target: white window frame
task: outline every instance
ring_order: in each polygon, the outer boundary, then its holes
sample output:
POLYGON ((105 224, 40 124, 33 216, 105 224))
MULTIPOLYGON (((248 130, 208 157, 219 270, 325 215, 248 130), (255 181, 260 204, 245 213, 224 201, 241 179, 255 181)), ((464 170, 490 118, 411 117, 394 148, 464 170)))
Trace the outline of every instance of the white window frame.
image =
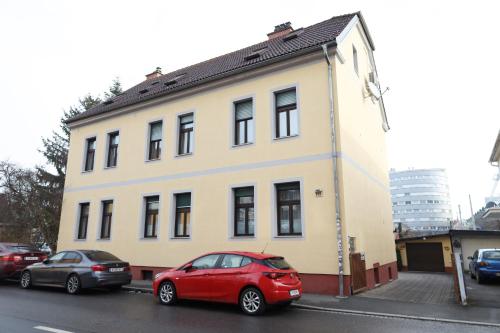
POLYGON ((113 229, 114 223, 116 219, 115 213, 116 201, 115 197, 104 197, 99 200, 99 207, 100 205, 98 218, 96 239, 97 241, 108 242, 112 241, 114 233, 113 234, 113 229), (104 201, 112 201, 113 203, 112 212, 112 216, 110 230, 110 237, 108 238, 101 238, 102 220, 103 211, 104 205, 104 201))
POLYGON ((159 241, 161 234, 160 235, 161 228, 161 221, 163 209, 164 209, 162 201, 162 196, 161 192, 153 192, 149 193, 141 193, 141 206, 139 220, 139 241, 159 241), (145 226, 146 208, 146 198, 155 196, 159 196, 159 206, 158 219, 156 229, 156 237, 144 237, 145 226))
POLYGON ((165 119, 163 118, 158 118, 148 121, 147 123, 145 131, 146 134, 145 147, 144 159, 145 163, 152 163, 161 161, 163 157, 166 153, 165 127, 165 119), (162 122, 161 139, 161 148, 160 157, 157 159, 149 159, 150 142, 151 126, 152 124, 162 122))
POLYGON ((74 241, 79 242, 84 242, 88 240, 89 236, 90 225, 91 217, 91 212, 92 204, 91 200, 82 200, 77 202, 76 207, 76 213, 75 211, 76 220, 74 226, 74 241), (88 203, 89 205, 89 215, 87 225, 87 231, 85 239, 80 239, 78 238, 79 228, 81 213, 81 205, 88 203))
POLYGON ((118 127, 117 129, 109 130, 106 133, 106 142, 104 152, 104 158, 103 169, 106 170, 110 170, 117 169, 119 165, 120 155, 120 149, 122 142, 122 133, 121 131, 118 127), (115 166, 112 166, 108 167, 107 165, 108 159, 108 155, 110 140, 110 134, 112 134, 117 133, 118 131, 119 138, 119 142, 117 152, 117 161, 115 166))
POLYGON ((91 173, 95 170, 96 166, 97 148, 98 140, 97 142, 98 137, 97 134, 93 134, 95 135, 90 135, 85 137, 84 140, 84 147, 82 156, 81 173, 83 174, 87 174, 91 173), (94 161, 92 170, 87 171, 85 170, 86 160, 88 145, 88 140, 92 138, 95 138, 95 143, 96 147, 94 153, 94 161))
POLYGON ((195 193, 193 189, 185 189, 181 190, 175 190, 170 193, 170 211, 169 213, 171 221, 169 224, 169 239, 177 241, 188 241, 193 239, 193 235, 194 211, 193 206, 194 208, 194 193, 195 193), (191 193, 190 218, 190 222, 188 231, 189 237, 176 237, 175 234, 176 212, 176 195, 185 193, 191 193))
POLYGON ((230 128, 231 126, 230 135, 230 148, 238 149, 239 148, 248 147, 256 144, 256 103, 256 99, 255 94, 247 94, 249 95, 244 95, 237 98, 231 100, 229 110, 230 108, 230 128), (252 100, 252 110, 253 128, 252 132, 253 136, 253 141, 248 143, 240 144, 235 144, 235 138, 236 133, 235 129, 236 119, 235 115, 236 109, 235 107, 237 103, 246 101, 247 100, 252 100))
POLYGON ((274 239, 305 239, 306 233, 305 213, 304 190, 304 183, 303 178, 297 177, 295 178, 290 178, 274 180, 271 183, 271 202, 272 206, 271 211, 271 234, 274 239), (301 235, 278 235, 278 225, 277 200, 277 185, 293 182, 299 182, 300 189, 301 211, 301 228, 302 232, 301 235))
POLYGON ((295 138, 299 138, 301 135, 301 109, 300 86, 297 82, 290 84, 273 88, 270 92, 271 126, 271 142, 281 142, 279 141, 295 138), (291 89, 295 87, 296 95, 297 119, 297 134, 289 136, 277 137, 276 124, 276 94, 291 89))
POLYGON ((176 130, 174 131, 175 137, 176 138, 172 141, 176 143, 175 144, 174 154, 174 158, 181 158, 191 156, 193 156, 196 149, 196 129, 197 125, 196 120, 196 112, 195 108, 190 110, 186 111, 176 114, 176 130), (180 127, 180 118, 190 114, 194 115, 193 116, 193 148, 191 152, 189 153, 183 154, 179 154, 179 149, 180 127))
POLYGON ((243 183, 233 184, 229 185, 228 192, 228 240, 253 240, 257 239, 258 231, 258 208, 257 183, 253 182, 248 183, 243 183), (246 187, 253 187, 254 191, 254 236, 236 236, 234 227, 235 221, 235 195, 234 190, 239 188, 243 188, 246 187))

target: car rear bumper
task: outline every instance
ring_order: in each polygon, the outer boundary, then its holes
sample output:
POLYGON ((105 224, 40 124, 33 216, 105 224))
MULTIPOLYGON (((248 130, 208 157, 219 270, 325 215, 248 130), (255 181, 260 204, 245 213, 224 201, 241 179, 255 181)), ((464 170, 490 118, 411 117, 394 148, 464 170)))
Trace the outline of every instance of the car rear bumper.
POLYGON ((484 267, 486 268, 480 268, 478 271, 478 275, 479 273, 481 277, 494 278, 500 278, 500 268, 492 268, 484 267))
POLYGON ((82 277, 82 286, 85 288, 90 288, 110 286, 125 285, 130 284, 132 279, 132 275, 130 272, 116 273, 104 273, 98 272, 100 273, 93 272, 93 273, 86 275, 82 277))
POLYGON ((268 304, 275 304, 292 301, 300 299, 302 295, 302 287, 301 282, 293 285, 287 285, 279 283, 274 283, 274 288, 270 289, 264 296, 268 304), (296 290, 297 290, 298 294, 293 296, 289 293, 296 290))

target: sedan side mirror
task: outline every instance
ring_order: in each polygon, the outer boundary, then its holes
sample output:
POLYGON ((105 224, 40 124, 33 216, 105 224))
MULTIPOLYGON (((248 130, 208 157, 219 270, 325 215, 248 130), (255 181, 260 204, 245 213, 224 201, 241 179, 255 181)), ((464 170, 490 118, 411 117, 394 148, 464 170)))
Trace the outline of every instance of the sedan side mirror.
POLYGON ((193 269, 192 263, 189 263, 184 266, 184 270, 187 272, 193 269))
POLYGON ((51 262, 51 260, 49 259, 45 259, 45 261, 44 259, 42 263, 46 265, 50 264, 51 262))

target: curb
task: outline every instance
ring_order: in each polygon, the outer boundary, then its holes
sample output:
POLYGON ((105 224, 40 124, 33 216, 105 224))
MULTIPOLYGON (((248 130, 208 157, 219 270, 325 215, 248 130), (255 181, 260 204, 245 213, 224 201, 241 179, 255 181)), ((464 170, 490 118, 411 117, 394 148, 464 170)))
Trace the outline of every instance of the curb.
POLYGON ((327 312, 348 314, 380 317, 389 318, 407 319, 414 320, 449 323, 456 324, 479 326, 486 327, 496 327, 500 328, 500 324, 486 322, 470 321, 441 318, 409 315, 372 312, 368 311, 352 310, 336 308, 330 308, 315 306, 301 304, 291 303, 293 307, 306 310, 327 312))
POLYGON ((124 286, 123 285, 122 290, 127 291, 137 292, 140 293, 148 293, 152 294, 153 293, 153 289, 152 288, 144 287, 126 286, 124 286))

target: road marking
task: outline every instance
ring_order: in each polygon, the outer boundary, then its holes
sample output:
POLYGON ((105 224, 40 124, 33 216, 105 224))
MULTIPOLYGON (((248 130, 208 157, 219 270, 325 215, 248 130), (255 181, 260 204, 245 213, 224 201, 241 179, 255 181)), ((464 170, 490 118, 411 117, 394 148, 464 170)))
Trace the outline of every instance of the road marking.
POLYGON ((35 326, 34 329, 36 329, 49 332, 56 333, 71 333, 73 332, 58 329, 44 326, 35 326))
POLYGON ((412 315, 394 314, 375 312, 354 310, 334 308, 327 308, 323 307, 306 305, 302 304, 293 304, 293 306, 299 309, 310 311, 316 311, 325 312, 346 314, 378 317, 389 318, 404 319, 425 321, 440 322, 454 324, 460 324, 476 326, 491 327, 500 327, 500 324, 485 322, 471 321, 450 319, 433 317, 428 317, 412 315))

